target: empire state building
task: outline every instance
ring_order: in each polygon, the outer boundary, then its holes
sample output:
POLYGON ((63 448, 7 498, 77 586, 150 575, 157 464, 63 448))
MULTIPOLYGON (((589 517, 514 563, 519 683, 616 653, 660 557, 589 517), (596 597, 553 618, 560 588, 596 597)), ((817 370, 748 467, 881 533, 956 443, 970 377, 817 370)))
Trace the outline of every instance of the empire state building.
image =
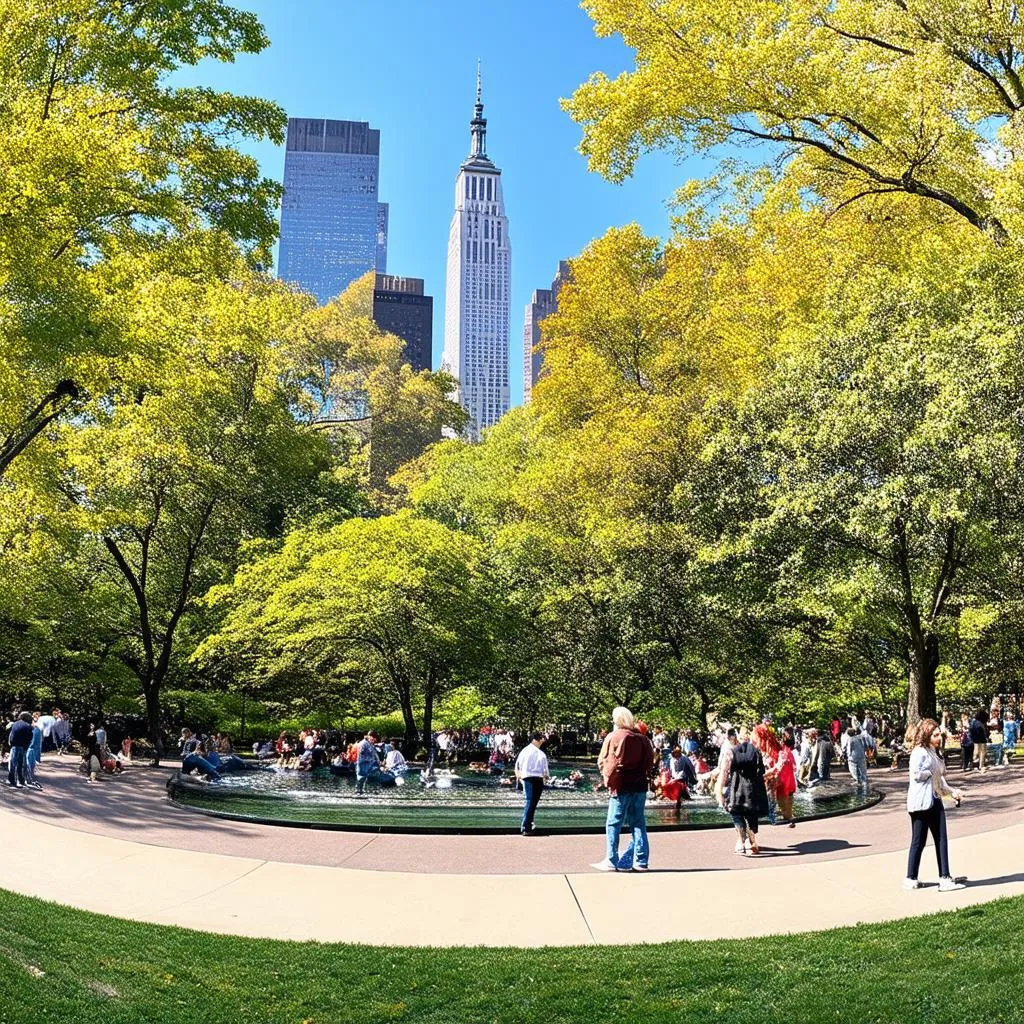
POLYGON ((487 156, 480 77, 478 70, 476 100, 471 123, 471 152, 457 174, 455 192, 455 208, 450 228, 447 264, 444 355, 443 367, 459 380, 458 399, 471 418, 468 434, 477 440, 482 429, 494 425, 509 409, 509 319, 511 251, 502 193, 501 172, 487 156))

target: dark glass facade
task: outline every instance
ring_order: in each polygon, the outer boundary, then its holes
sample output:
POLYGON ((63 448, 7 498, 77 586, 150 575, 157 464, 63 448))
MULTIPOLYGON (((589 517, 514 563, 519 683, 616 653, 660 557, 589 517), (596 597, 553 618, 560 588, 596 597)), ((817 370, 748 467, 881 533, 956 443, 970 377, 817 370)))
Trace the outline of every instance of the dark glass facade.
POLYGON ((524 344, 524 404, 531 402, 533 390, 541 374, 543 366, 543 354, 537 347, 541 340, 541 321, 558 310, 558 295, 563 284, 569 279, 571 271, 567 261, 561 261, 556 275, 549 289, 538 289, 533 294, 531 303, 526 306, 523 340, 524 344))
POLYGON ((423 294, 424 284, 422 279, 383 275, 376 275, 373 308, 373 319, 380 329, 402 338, 405 342, 405 356, 414 371, 432 370, 432 342, 433 298, 423 294))
POLYGON ((382 272, 386 269, 387 205, 378 202, 379 152, 380 133, 364 122, 323 119, 289 118, 287 133, 278 271, 278 276, 314 294, 322 304, 333 299, 355 280, 370 271, 382 272))

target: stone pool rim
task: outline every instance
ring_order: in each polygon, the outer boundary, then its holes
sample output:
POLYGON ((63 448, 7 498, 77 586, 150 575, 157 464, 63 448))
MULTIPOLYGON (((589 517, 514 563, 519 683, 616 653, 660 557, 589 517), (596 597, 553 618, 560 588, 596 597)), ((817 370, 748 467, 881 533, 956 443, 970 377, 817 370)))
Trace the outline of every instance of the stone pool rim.
MULTIPOLYGON (((455 825, 355 822, 308 821, 237 813, 217 808, 201 807, 175 799, 176 790, 206 794, 219 791, 210 789, 208 784, 186 781, 189 777, 178 770, 167 779, 166 788, 168 801, 176 807, 191 813, 224 820, 279 827, 373 834, 442 835, 496 835, 519 834, 519 817, 511 806, 508 826, 465 824, 455 825)), ((852 807, 846 807, 801 815, 796 824, 859 813, 875 807, 885 799, 885 793, 870 788, 862 804, 852 807)), ((683 823, 647 822, 647 832, 688 832, 734 828, 732 821, 683 823)), ((535 837, 573 835, 605 834, 604 825, 546 825, 538 822, 535 837)), ((782 825, 771 826, 764 817, 760 823, 767 829, 786 828, 782 825)), ((228 805, 235 794, 226 794, 220 798, 228 805)), ((824 809, 831 801, 822 801, 824 809)))

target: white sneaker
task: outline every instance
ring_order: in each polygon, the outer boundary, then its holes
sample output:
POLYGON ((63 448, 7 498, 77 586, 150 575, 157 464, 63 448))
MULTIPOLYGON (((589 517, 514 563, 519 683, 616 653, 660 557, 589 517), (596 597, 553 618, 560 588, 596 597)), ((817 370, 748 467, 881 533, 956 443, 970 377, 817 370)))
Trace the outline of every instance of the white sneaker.
POLYGON ((619 869, 610 860, 606 859, 600 862, 589 865, 596 870, 606 872, 613 872, 619 869))
POLYGON ((743 855, 745 852, 745 847, 743 841, 737 841, 736 845, 735 843, 734 853, 738 855, 743 855))
POLYGON ((939 880, 938 891, 943 892, 955 891, 965 888, 965 884, 958 881, 951 877, 944 877, 939 880))
POLYGON ((917 879, 905 878, 902 884, 902 888, 905 890, 915 890, 921 887, 921 882, 917 879))

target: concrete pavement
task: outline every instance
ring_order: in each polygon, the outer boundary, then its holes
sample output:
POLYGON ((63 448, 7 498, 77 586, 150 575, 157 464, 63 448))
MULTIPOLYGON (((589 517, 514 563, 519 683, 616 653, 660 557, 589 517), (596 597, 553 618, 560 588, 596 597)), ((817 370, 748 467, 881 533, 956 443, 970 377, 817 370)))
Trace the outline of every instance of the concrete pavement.
MULTIPOLYGON (((438 837, 425 847, 420 836, 365 837, 219 822, 155 803, 156 785, 117 789, 117 779, 87 788, 65 768, 63 799, 56 784, 41 794, 7 791, 0 805, 0 830, 17 838, 18 856, 0 859, 0 888, 114 916, 243 936, 349 941, 367 919, 402 922, 389 941, 418 946, 484 945, 533 947, 740 937, 769 930, 781 933, 891 919, 981 903, 1024 892, 1019 852, 1024 835, 1018 812, 1021 774, 1015 768, 975 784, 978 809, 973 832, 951 813, 951 861, 955 872, 970 876, 969 888, 950 894, 937 893, 933 851, 925 851, 921 878, 932 885, 910 893, 899 888, 905 871, 906 816, 897 799, 887 800, 876 810, 792 829, 763 830, 763 840, 776 854, 760 859, 733 856, 729 831, 655 836, 653 870, 646 874, 602 874, 589 871, 581 857, 598 860, 600 837, 480 837, 490 846, 490 864, 543 857, 545 870, 477 873, 457 856, 470 837, 438 837), (418 870, 384 870, 349 865, 361 848, 384 838, 406 863, 419 852, 418 870), (308 846, 323 851, 331 847, 346 867, 265 855, 308 846), (135 793, 126 829, 118 819, 118 799, 135 793), (807 839, 814 828, 847 833, 843 840, 807 839), (81 794, 86 794, 74 819, 69 811, 81 794), (998 809, 983 815, 983 802, 998 809)), ((388 857, 388 843, 378 849, 375 860, 388 857)), ((474 843, 471 865, 484 847, 474 843)))

